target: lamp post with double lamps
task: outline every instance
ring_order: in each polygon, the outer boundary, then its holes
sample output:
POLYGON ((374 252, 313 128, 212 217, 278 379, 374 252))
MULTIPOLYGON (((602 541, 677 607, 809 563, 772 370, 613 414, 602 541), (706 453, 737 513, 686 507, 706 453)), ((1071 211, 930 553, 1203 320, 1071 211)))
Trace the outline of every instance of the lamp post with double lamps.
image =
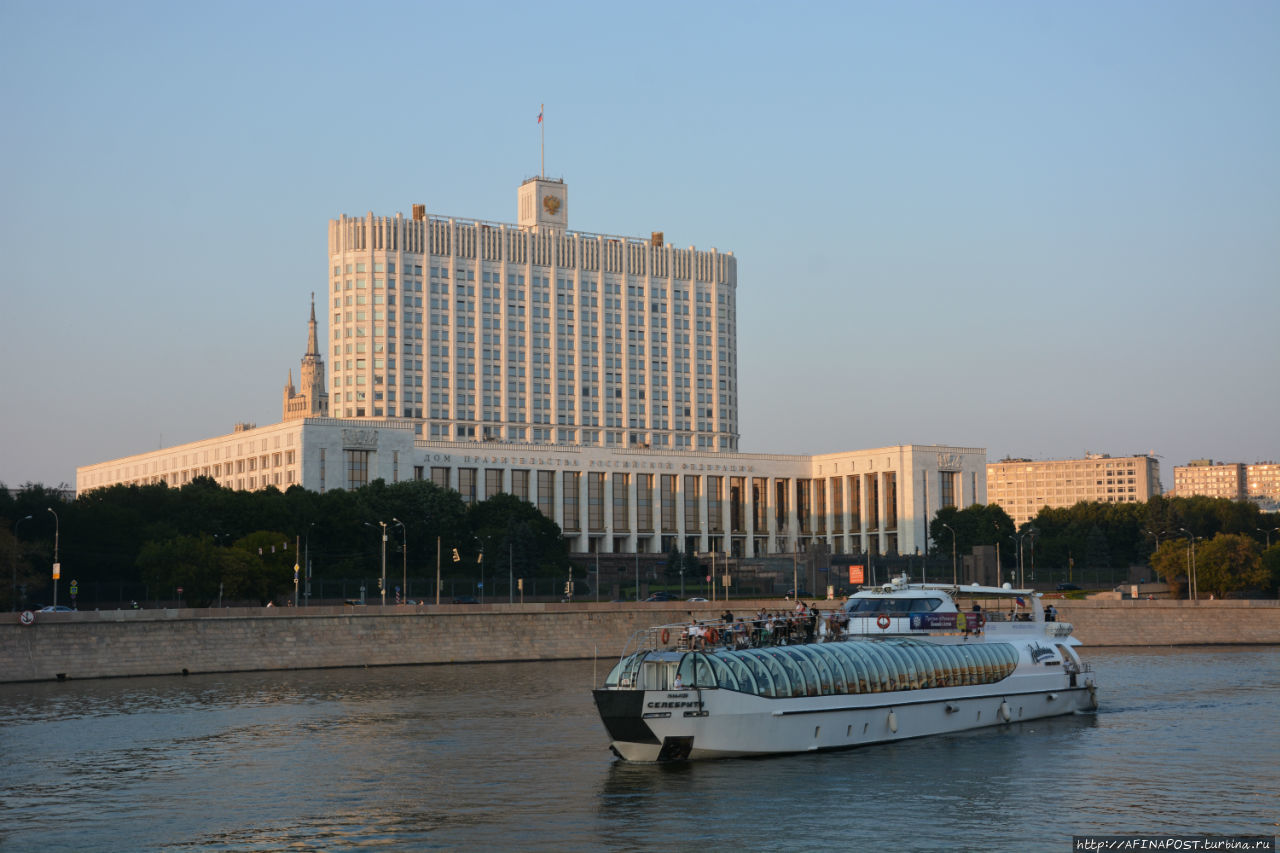
POLYGON ((1184 533, 1189 537, 1188 554, 1188 574, 1190 585, 1191 600, 1198 600, 1198 592, 1196 580, 1196 566, 1195 543, 1198 537, 1194 534, 1184 528, 1179 528, 1180 532, 1184 533))
MULTIPOLYGON (((387 523, 379 520, 377 523, 381 528, 381 579, 380 584, 381 602, 381 606, 385 607, 386 591, 386 563, 387 523)), ((366 522, 364 526, 373 527, 373 524, 366 522)))
POLYGON ((306 534, 304 538, 304 570, 305 582, 303 602, 304 606, 309 605, 309 600, 311 593, 311 581, 312 577, 311 566, 309 556, 309 536, 311 529, 315 527, 316 523, 312 522, 308 526, 306 534))
POLYGON ((408 599, 407 592, 407 530, 402 522, 397 518, 393 517, 392 521, 402 529, 402 554, 403 558, 402 573, 401 601, 406 603, 408 599))
POLYGON ((952 539, 953 584, 953 586, 958 586, 957 558, 956 553, 956 534, 953 528, 945 523, 940 524, 951 533, 952 539))

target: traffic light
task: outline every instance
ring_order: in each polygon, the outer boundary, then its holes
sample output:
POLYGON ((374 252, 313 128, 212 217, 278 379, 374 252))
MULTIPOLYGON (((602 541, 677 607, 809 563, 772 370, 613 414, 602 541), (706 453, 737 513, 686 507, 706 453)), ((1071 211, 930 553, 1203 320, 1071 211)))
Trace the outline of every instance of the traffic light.
POLYGON ((565 581, 564 593, 566 597, 572 596, 573 586, 572 581, 565 581))
POLYGON ((452 556, 453 562, 460 562, 460 558, 459 553, 457 548, 452 548, 452 556))

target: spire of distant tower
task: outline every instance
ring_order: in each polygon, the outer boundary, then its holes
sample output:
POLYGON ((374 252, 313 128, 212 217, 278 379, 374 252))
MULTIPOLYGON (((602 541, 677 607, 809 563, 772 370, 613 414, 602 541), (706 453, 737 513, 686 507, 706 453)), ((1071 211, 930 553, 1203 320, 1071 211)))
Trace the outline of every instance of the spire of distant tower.
POLYGON ((317 324, 315 312, 315 308, 314 291, 311 294, 311 307, 309 325, 309 329, 308 346, 306 354, 312 356, 319 356, 317 337, 317 324))

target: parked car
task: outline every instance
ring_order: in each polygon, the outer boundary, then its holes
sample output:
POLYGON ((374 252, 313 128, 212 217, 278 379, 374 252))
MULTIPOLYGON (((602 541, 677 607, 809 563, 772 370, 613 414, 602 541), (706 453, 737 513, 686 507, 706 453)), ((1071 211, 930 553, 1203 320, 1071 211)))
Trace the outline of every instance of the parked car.
POLYGON ((1059 591, 1076 591, 1081 590, 1081 587, 1073 583, 1058 583, 1056 589, 1059 591))
POLYGON ((55 606, 47 606, 40 608, 37 612, 45 613, 60 612, 76 612, 75 608, 62 605, 57 605, 55 606))
POLYGON ((665 602, 677 600, 676 597, 669 593, 661 591, 652 593, 646 600, 648 602, 665 602))
POLYGON ((478 600, 473 596, 467 595, 461 595, 463 596, 458 596, 453 599, 453 604, 479 604, 478 600))
POLYGON ((797 595, 795 589, 791 589, 786 592, 785 597, 788 599, 793 599, 798 598, 802 599, 812 597, 810 592, 801 589, 797 595))
POLYGON ((706 602, 709 600, 704 597, 692 597, 687 599, 688 602, 706 602))

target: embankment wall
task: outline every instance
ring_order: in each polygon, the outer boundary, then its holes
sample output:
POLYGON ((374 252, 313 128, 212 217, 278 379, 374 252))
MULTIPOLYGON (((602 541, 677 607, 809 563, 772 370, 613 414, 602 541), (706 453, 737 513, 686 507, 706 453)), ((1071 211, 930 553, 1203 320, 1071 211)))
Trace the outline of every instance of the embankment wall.
MULTIPOLYGON (((17 614, 0 614, 0 682, 212 672, 503 661, 616 658, 634 632, 658 623, 686 621, 693 607, 701 618, 714 618, 723 608, 722 604, 664 604, 603 603, 436 606, 171 610, 129 610, 37 615, 35 624, 22 625, 17 614)), ((1074 624, 1076 636, 1088 647, 1223 644, 1280 644, 1280 601, 1054 601, 1060 619, 1074 624)), ((732 601, 729 606, 739 614, 780 607, 778 601, 732 601)))

